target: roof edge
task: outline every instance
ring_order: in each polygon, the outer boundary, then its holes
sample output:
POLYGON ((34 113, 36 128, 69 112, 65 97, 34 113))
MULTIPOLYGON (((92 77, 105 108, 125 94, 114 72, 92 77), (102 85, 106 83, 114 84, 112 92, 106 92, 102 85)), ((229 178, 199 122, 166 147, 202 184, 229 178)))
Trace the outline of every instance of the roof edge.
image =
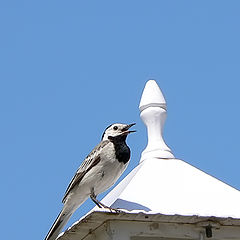
POLYGON ((115 213, 107 211, 94 211, 75 223, 69 228, 64 232, 59 235, 58 240, 64 240, 68 239, 68 236, 78 231, 79 236, 83 238, 89 233, 89 228, 92 231, 100 226, 105 222, 114 220, 125 221, 135 221, 148 222, 169 223, 188 224, 192 224, 201 226, 205 223, 214 223, 218 225, 225 226, 235 226, 240 227, 240 218, 225 217, 205 216, 199 216, 195 215, 189 216, 177 215, 167 215, 159 213, 150 213, 152 214, 141 212, 135 213, 129 212, 115 213))

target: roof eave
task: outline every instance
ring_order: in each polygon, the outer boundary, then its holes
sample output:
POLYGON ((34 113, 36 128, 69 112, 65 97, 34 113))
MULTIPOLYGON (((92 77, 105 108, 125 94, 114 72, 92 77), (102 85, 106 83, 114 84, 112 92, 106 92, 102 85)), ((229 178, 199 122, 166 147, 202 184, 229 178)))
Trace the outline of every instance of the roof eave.
POLYGON ((204 227, 211 223, 211 225, 226 226, 231 226, 240 227, 240 219, 228 217, 226 218, 222 217, 208 216, 199 216, 195 215, 191 216, 175 215, 165 215, 160 213, 154 214, 148 214, 143 212, 135 213, 129 212, 117 213, 101 211, 94 211, 89 214, 85 217, 76 223, 63 233, 59 236, 58 240, 68 240, 72 236, 77 234, 77 239, 82 239, 99 227, 107 221, 123 221, 146 222, 168 223, 183 224, 191 224, 200 226, 204 227))

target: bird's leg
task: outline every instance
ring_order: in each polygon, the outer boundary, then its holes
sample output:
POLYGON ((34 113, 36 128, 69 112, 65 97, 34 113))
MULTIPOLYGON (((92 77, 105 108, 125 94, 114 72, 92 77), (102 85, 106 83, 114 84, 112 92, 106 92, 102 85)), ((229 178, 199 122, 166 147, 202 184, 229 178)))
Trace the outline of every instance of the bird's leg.
POLYGON ((97 200, 95 193, 94 195, 94 190, 92 189, 90 196, 90 197, 95 204, 100 208, 102 208, 101 204, 99 200, 97 200))
POLYGON ((100 202, 96 197, 95 192, 94 194, 94 189, 92 189, 90 196, 90 197, 95 204, 100 208, 102 208, 102 207, 110 210, 111 212, 114 211, 118 213, 122 212, 121 210, 115 209, 107 206, 100 202))

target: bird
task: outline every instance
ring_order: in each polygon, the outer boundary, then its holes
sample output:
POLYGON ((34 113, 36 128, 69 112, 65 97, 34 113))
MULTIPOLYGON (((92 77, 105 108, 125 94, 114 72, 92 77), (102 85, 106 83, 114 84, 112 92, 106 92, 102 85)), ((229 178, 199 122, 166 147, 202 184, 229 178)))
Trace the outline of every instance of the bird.
POLYGON ((130 124, 114 123, 107 127, 102 135, 101 141, 87 156, 79 167, 66 190, 66 191, 62 200, 63 206, 61 211, 49 231, 44 240, 55 240, 74 212, 90 197, 95 204, 100 208, 107 208, 111 210, 117 210, 103 204, 97 199, 97 195, 105 191, 115 184, 119 177, 120 177, 127 167, 130 159, 130 149, 126 143, 126 139, 129 134, 137 131, 133 130, 129 130, 135 123, 130 124))

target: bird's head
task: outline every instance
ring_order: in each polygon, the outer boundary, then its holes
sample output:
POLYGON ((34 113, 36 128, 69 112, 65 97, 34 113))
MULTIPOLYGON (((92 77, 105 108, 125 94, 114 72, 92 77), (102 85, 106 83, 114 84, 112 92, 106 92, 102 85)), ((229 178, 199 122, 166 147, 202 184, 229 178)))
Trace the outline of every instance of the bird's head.
POLYGON ((135 130, 128 130, 136 123, 130 124, 126 124, 116 123, 107 127, 104 132, 102 136, 102 140, 106 140, 121 137, 123 137, 123 139, 127 139, 126 138, 129 133, 136 132, 135 130))

